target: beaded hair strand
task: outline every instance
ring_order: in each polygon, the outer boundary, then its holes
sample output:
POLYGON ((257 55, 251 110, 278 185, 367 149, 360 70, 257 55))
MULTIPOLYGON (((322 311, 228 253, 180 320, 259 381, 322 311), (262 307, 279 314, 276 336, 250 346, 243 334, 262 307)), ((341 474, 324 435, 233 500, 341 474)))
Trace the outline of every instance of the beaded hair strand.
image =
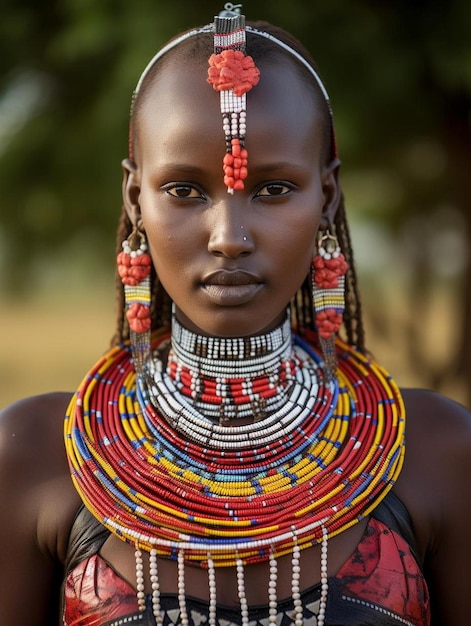
MULTIPOLYGON (((325 137, 326 151, 325 158, 330 160, 336 156, 336 149, 332 113, 328 97, 319 78, 313 81, 313 76, 306 66, 310 66, 318 77, 313 59, 299 41, 282 29, 265 22, 257 22, 248 26, 248 38, 247 43, 250 48, 250 54, 259 62, 268 58, 275 53, 291 60, 293 67, 297 67, 310 86, 317 103, 326 111, 325 137)), ((206 27, 189 31, 175 38, 162 48, 148 65, 140 79, 132 101, 129 140, 129 156, 133 159, 133 143, 136 139, 135 134, 135 124, 140 106, 162 65, 163 59, 166 63, 174 55, 179 55, 182 59, 199 57, 207 59, 212 46, 212 34, 210 28, 206 27)), ((334 222, 339 243, 349 267, 346 277, 345 288, 346 304, 344 316, 344 327, 348 343, 365 353, 365 343, 358 283, 355 269, 349 228, 342 194, 334 222)), ((171 323, 171 301, 153 270, 151 277, 152 305, 151 309, 152 329, 164 327, 169 328, 171 323)), ((296 324, 296 330, 302 334, 305 329, 313 329, 312 296, 309 278, 291 301, 292 318, 296 324)), ((122 284, 117 281, 117 326, 111 345, 115 345, 129 338, 129 332, 124 319, 124 296, 122 284)), ((123 206, 117 234, 117 249, 120 250, 121 244, 131 233, 132 225, 123 206)))

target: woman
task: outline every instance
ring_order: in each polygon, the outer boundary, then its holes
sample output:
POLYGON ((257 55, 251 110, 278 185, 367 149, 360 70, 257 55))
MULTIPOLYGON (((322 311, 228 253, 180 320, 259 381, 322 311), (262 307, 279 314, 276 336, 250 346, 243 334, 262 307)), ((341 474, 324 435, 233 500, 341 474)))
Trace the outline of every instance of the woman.
POLYGON ((328 96, 307 53, 289 35, 264 23, 247 27, 237 11, 227 11, 211 25, 184 34, 159 52, 142 75, 133 101, 129 158, 124 161, 123 210, 119 231, 120 313, 115 347, 93 368, 75 394, 54 394, 26 399, 4 411, 1 423, 0 481, 2 491, 0 593, 1 624, 7 626, 118 624, 398 624, 463 626, 469 624, 471 560, 469 477, 471 466, 471 424, 468 412, 448 400, 425 390, 398 390, 391 378, 365 356, 360 307, 338 173, 339 168, 328 96))

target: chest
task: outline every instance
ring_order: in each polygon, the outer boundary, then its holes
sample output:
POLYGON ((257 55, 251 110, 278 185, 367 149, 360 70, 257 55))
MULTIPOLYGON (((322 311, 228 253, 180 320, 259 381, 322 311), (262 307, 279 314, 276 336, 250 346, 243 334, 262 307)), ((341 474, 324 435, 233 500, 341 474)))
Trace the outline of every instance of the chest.
MULTIPOLYGON (((392 626, 398 622, 415 626, 429 626, 429 595, 423 576, 407 544, 398 533, 374 519, 357 525, 330 540, 326 624, 337 623, 347 626, 392 626)), ((109 537, 99 552, 81 562, 69 575, 66 582, 65 612, 66 624, 73 623, 73 615, 93 616, 94 624, 110 623, 110 610, 118 618, 130 616, 140 624, 154 625, 150 598, 145 613, 139 613, 136 595, 134 549, 114 537, 109 537)), ((165 616, 164 624, 206 623, 210 612, 208 571, 185 564, 183 581, 176 562, 159 557, 160 607, 165 616), (183 606, 191 617, 189 622, 180 619, 183 606)), ((270 583, 273 579, 267 563, 244 567, 243 594, 251 624, 266 624, 273 599, 270 583)), ((304 624, 316 624, 322 590, 315 586, 320 574, 320 550, 314 547, 302 550, 299 597, 304 624)), ((220 623, 228 625, 244 623, 240 621, 242 606, 240 580, 234 567, 217 568, 215 586, 217 598, 215 609, 220 623)), ((278 558, 274 606, 279 624, 293 624, 293 609, 296 596, 292 591, 293 571, 291 555, 278 558)), ((144 591, 150 593, 152 586, 148 575, 151 565, 144 555, 144 591)))

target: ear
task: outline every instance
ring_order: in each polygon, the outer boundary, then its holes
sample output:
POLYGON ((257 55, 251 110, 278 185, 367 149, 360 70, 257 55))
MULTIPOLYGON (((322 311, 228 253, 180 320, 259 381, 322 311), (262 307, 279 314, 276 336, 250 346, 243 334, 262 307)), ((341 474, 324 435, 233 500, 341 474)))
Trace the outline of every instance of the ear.
POLYGON ((325 229, 333 224, 340 201, 341 197, 341 192, 339 178, 340 161, 337 157, 324 167, 322 173, 322 185, 324 197, 324 205, 321 220, 321 228, 325 229))
POLYGON ((122 192, 124 206, 128 216, 133 226, 138 226, 142 220, 139 201, 140 191, 140 184, 138 167, 134 162, 129 159, 124 159, 122 162, 123 173, 122 192))

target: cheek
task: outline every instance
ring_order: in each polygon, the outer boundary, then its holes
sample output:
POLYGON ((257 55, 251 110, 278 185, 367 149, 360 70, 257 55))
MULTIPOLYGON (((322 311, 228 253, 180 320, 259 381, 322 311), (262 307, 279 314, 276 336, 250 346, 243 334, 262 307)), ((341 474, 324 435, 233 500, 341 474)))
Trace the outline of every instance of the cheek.
POLYGON ((198 261, 205 244, 188 219, 181 216, 169 215, 162 211, 156 211, 150 218, 143 213, 143 220, 147 235, 149 250, 159 281, 173 300, 180 301, 183 294, 187 294, 189 289, 193 289, 194 277, 192 273, 192 269, 198 261))
POLYGON ((316 239, 320 224, 320 214, 310 212, 305 214, 285 227, 279 238, 278 244, 284 255, 290 256, 302 263, 303 259, 311 259, 316 250, 316 239))
POLYGON ((175 281, 175 275, 183 276, 186 263, 185 247, 181 245, 170 235, 163 236, 161 233, 154 236, 148 232, 148 243, 149 249, 158 277, 167 291, 169 286, 179 281, 175 281))
POLYGON ((172 212, 158 207, 151 203, 146 202, 144 197, 141 206, 141 213, 144 227, 147 237, 149 249, 157 270, 160 265, 163 268, 168 265, 173 265, 175 269, 181 266, 185 253, 188 248, 187 226, 184 213, 172 212))
POLYGON ((279 245, 274 248, 275 252, 274 258, 276 263, 278 277, 276 281, 278 290, 283 293, 283 297, 292 297, 301 286, 306 278, 309 276, 313 257, 316 251, 315 241, 318 228, 318 221, 310 219, 299 224, 296 229, 286 232, 279 245))
MULTIPOLYGON (((155 268, 159 277, 162 282, 172 267, 175 269, 181 266, 182 261, 180 257, 182 248, 175 240, 174 236, 159 215, 158 211, 151 211, 141 208, 142 219, 147 238, 147 245, 155 268)), ((167 288, 165 283, 163 287, 167 288)))

